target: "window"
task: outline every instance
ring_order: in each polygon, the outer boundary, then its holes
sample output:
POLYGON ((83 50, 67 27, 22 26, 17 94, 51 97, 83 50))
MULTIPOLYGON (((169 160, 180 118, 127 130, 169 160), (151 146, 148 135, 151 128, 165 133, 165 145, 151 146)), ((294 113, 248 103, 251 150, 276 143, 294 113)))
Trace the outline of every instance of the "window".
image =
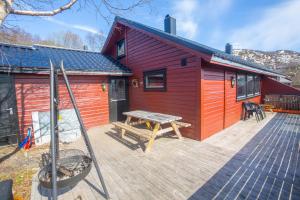
POLYGON ((246 75, 244 74, 238 74, 237 77, 237 99, 245 98, 246 96, 246 75))
POLYGON ((237 74, 237 99, 245 99, 249 97, 252 97, 256 95, 260 95, 260 76, 256 75, 248 74, 237 74))
POLYGON ((166 69, 159 69, 161 70, 156 70, 144 72, 144 90, 147 91, 166 91, 166 69))
POLYGON ((187 58, 182 58, 181 61, 181 66, 186 66, 187 64, 187 58))
POLYGON ((254 75, 254 93, 255 95, 259 95, 260 93, 260 77, 256 75, 255 77, 254 75))
POLYGON ((247 97, 250 97, 254 95, 254 79, 253 75, 247 75, 247 87, 246 85, 247 91, 247 97))
POLYGON ((123 39, 118 42, 117 43, 117 57, 119 58, 125 56, 125 40, 123 39))

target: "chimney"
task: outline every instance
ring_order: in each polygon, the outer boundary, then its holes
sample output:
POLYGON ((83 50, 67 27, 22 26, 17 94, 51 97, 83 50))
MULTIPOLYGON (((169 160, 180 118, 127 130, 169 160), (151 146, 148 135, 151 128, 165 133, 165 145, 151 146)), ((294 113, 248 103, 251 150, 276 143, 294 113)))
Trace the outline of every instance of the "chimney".
POLYGON ((227 43, 225 47, 225 53, 232 54, 233 52, 232 53, 233 49, 233 48, 232 44, 228 43, 227 43))
POLYGON ((166 15, 164 21, 164 28, 165 32, 175 35, 176 35, 176 19, 170 16, 171 15, 166 15))

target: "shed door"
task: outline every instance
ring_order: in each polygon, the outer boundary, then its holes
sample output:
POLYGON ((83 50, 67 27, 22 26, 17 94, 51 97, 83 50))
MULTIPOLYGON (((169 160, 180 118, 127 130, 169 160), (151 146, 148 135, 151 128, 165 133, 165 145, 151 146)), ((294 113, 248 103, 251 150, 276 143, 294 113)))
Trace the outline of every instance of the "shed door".
POLYGON ((16 100, 15 91, 12 77, 6 74, 0 74, 0 144, 15 143, 17 142, 18 128, 18 121, 17 117, 16 100))
POLYGON ((201 108, 202 112, 201 135, 201 139, 206 138, 220 131, 224 128, 224 74, 224 70, 215 68, 203 68, 202 73, 202 106, 201 108))
POLYGON ((124 117, 123 112, 128 111, 129 104, 128 103, 128 82, 127 78, 121 77, 112 77, 110 78, 109 91, 109 117, 111 122, 124 120, 125 116, 124 117))

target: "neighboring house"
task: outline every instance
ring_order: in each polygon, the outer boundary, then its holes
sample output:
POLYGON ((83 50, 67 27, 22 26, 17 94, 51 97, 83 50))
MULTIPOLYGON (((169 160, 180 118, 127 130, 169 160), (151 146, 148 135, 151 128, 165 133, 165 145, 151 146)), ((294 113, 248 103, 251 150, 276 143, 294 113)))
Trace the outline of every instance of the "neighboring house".
MULTIPOLYGON (((62 59, 70 77, 72 87, 85 123, 88 128, 118 120, 122 120, 122 111, 139 109, 182 116, 184 121, 193 124, 190 128, 182 129, 183 136, 198 140, 202 140, 235 123, 241 119, 243 101, 250 101, 261 103, 265 94, 273 93, 300 94, 299 90, 282 84, 270 78, 283 77, 283 75, 257 64, 243 60, 230 54, 231 47, 227 45, 227 53, 200 44, 176 35, 176 20, 166 15, 164 31, 122 18, 117 16, 101 53, 41 46, 37 45, 30 47, 1 44, 2 61, 0 63, 1 76, 6 77, 6 84, 11 84, 17 101, 10 101, 7 109, 17 107, 17 118, 14 114, 5 116, 19 122, 19 127, 12 128, 15 132, 19 128, 21 133, 25 133, 28 126, 32 124, 32 112, 49 110, 49 58, 57 67, 62 59)), ((64 104, 62 102, 69 102, 66 90, 61 80, 59 90, 62 109, 71 107, 70 103, 64 104)), ((0 91, 4 90, 0 81, 0 91)), ((5 118, 3 114, 0 118, 5 118)))

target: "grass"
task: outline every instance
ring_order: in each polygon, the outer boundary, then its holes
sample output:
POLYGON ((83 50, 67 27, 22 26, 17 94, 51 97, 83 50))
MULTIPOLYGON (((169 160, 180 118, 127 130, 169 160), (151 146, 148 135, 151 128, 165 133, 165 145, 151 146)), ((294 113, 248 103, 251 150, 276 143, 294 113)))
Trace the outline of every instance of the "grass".
POLYGON ((37 147, 32 147, 29 151, 21 150, 16 149, 16 146, 9 146, 0 148, 0 180, 13 179, 13 194, 15 200, 26 200, 30 199, 31 190, 32 178, 37 172, 39 169, 40 157, 43 152, 47 152, 49 147, 45 145, 37 147))

